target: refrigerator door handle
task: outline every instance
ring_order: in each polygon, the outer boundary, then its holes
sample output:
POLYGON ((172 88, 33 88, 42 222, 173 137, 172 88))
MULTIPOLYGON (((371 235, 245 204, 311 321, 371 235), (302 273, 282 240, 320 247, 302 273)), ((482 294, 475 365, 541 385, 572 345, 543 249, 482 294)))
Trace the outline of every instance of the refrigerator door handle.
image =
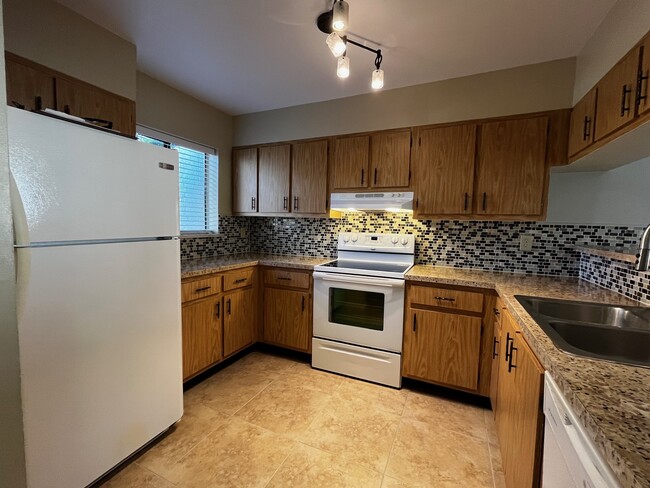
MULTIPOLYGON (((10 171, 9 176, 11 205, 14 235, 14 242, 16 246, 26 246, 30 243, 26 214, 21 196, 12 173, 10 171)), ((30 255, 31 251, 28 249, 16 250, 14 257, 16 288, 16 301, 17 313, 19 320, 22 315, 24 308, 24 303, 29 282, 31 260, 30 255)))

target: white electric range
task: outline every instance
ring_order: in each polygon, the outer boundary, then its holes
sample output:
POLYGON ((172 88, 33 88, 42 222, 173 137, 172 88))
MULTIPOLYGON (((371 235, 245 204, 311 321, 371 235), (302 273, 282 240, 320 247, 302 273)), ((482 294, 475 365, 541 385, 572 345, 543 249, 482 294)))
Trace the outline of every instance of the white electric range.
POLYGON ((338 260, 314 267, 314 318, 312 352, 312 366, 318 368, 399 388, 401 384, 401 360, 406 272, 414 265, 415 236, 406 234, 340 233, 338 240, 338 260))

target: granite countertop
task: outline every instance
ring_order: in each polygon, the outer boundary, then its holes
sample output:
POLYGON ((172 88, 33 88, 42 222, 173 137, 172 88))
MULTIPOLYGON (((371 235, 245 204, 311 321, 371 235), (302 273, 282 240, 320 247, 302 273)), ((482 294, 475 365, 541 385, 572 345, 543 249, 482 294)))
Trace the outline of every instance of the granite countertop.
POLYGON ((333 260, 333 258, 279 255, 255 253, 247 253, 224 256, 219 256, 211 258, 189 260, 181 261, 181 279, 230 270, 257 265, 272 266, 276 266, 288 268, 313 270, 314 266, 333 260))
POLYGON ((613 292, 575 278, 540 277, 505 273, 477 271, 419 265, 412 268, 407 274, 406 280, 492 289, 499 294, 508 310, 519 324, 528 343, 544 367, 557 383, 601 453, 616 475, 624 488, 650 488, 650 369, 618 364, 570 355, 557 349, 552 342, 513 296, 526 295, 628 305, 639 304, 613 292))

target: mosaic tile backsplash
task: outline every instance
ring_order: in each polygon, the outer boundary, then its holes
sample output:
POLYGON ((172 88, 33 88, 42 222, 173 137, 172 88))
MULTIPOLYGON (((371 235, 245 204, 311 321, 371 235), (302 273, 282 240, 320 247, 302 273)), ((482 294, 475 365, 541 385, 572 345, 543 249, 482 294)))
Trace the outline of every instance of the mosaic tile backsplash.
POLYGON ((650 305, 650 272, 642 272, 636 271, 630 263, 606 257, 591 255, 587 253, 581 253, 580 264, 580 278, 602 287, 624 295, 634 300, 640 301, 646 305, 650 305))
POLYGON ((350 213, 339 219, 320 218, 316 219, 275 217, 220 217, 218 236, 181 239, 181 256, 183 260, 249 252, 261 252, 278 254, 335 257, 337 235, 341 232, 369 232, 410 233, 416 235, 416 263, 421 264, 545 275, 579 277, 637 300, 650 300, 648 291, 650 274, 636 272, 629 263, 584 254, 574 248, 581 245, 632 248, 638 244, 642 228, 615 226, 488 221, 418 221, 405 214, 377 213, 350 213), (522 234, 531 234, 534 239, 532 252, 519 251, 519 239, 522 234))

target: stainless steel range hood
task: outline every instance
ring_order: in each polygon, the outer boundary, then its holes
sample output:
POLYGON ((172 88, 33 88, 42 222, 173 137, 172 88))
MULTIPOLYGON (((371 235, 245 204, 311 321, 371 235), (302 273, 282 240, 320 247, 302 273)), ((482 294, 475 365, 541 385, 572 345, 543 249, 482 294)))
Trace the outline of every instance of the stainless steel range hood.
POLYGON ((374 211, 379 212, 383 211, 394 212, 412 212, 413 208, 413 192, 372 192, 362 193, 332 193, 330 206, 332 210, 341 211, 374 211))

